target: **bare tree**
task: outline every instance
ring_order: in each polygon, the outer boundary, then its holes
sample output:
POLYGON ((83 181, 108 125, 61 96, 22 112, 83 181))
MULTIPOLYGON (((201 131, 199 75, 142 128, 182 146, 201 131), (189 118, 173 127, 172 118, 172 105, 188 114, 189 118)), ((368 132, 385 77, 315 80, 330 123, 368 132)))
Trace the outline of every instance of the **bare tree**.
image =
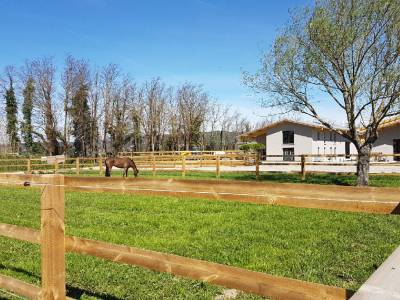
POLYGON ((192 147, 197 145, 200 135, 200 131, 205 120, 207 108, 209 102, 209 98, 207 94, 203 91, 201 87, 190 83, 185 83, 177 90, 177 94, 178 104, 182 124, 183 140, 184 138, 185 149, 188 150, 192 149, 192 147))
POLYGON ((90 118, 90 138, 89 151, 91 154, 91 156, 97 155, 99 151, 99 135, 100 115, 101 95, 100 76, 99 71, 95 70, 92 75, 91 85, 89 91, 89 96, 90 118))
POLYGON ((142 127, 144 131, 147 141, 147 148, 151 151, 156 151, 160 150, 165 132, 166 114, 166 103, 165 84, 161 82, 159 77, 148 82, 146 82, 140 95, 140 102, 143 109, 142 127))
POLYGON ((130 138, 128 131, 129 126, 128 122, 129 118, 129 109, 134 103, 136 88, 134 83, 126 76, 120 85, 116 90, 116 94, 114 95, 112 104, 112 108, 111 112, 113 117, 109 126, 108 131, 110 135, 113 148, 114 152, 117 153, 123 150, 124 145, 127 143, 130 138))
POLYGON ((210 131, 209 138, 208 142, 207 143, 209 148, 213 150, 215 150, 220 147, 217 147, 218 143, 219 137, 218 139, 217 129, 219 128, 223 114, 223 108, 222 104, 214 100, 210 102, 208 107, 207 114, 208 127, 210 131))
POLYGON ((36 86, 34 102, 34 111, 37 117, 37 127, 40 128, 33 133, 41 139, 49 155, 54 155, 59 153, 59 143, 57 139, 59 133, 57 130, 57 122, 55 114, 55 102, 54 98, 55 88, 55 67, 51 58, 47 57, 36 59, 27 64, 36 86))
POLYGON ((116 88, 119 72, 117 65, 113 64, 108 64, 103 70, 101 79, 103 104, 102 110, 103 118, 103 129, 102 127, 103 132, 102 143, 103 152, 106 153, 108 152, 107 141, 108 143, 108 129, 113 121, 112 108, 113 98, 116 94, 116 88))
POLYGON ((265 92, 270 96, 264 101, 269 107, 282 108, 284 112, 295 111, 312 117, 328 128, 343 136, 354 144, 358 152, 357 172, 358 176, 357 185, 368 185, 370 155, 373 144, 378 138, 378 128, 384 119, 393 116, 399 115, 400 79, 400 51, 399 44, 400 0, 339 0, 331 1, 316 1, 314 6, 292 17, 290 24, 276 40, 271 53, 263 58, 261 70, 254 75, 245 74, 245 82, 256 91, 265 92), (319 108, 322 90, 324 96, 344 112, 347 122, 347 130, 337 129, 331 121, 321 115, 319 108))

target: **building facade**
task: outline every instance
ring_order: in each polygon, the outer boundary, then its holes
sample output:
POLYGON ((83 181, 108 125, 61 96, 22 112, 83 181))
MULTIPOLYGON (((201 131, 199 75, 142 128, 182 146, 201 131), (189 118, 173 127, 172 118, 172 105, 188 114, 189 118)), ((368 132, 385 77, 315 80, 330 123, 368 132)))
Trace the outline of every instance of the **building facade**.
MULTIPOLYGON (((267 155, 267 160, 284 160, 289 161, 297 159, 295 156, 305 154, 314 156, 313 160, 324 160, 324 156, 341 156, 334 159, 336 160, 344 160, 350 156, 357 153, 355 146, 345 138, 331 130, 319 125, 295 121, 286 119, 268 125, 264 127, 244 134, 240 136, 241 141, 245 142, 254 141, 265 145, 264 155, 267 155)), ((385 121, 379 129, 379 138, 375 143, 372 151, 374 156, 385 155, 400 154, 400 119, 385 121)), ((387 160, 400 159, 395 157, 384 157, 383 159, 387 160)))

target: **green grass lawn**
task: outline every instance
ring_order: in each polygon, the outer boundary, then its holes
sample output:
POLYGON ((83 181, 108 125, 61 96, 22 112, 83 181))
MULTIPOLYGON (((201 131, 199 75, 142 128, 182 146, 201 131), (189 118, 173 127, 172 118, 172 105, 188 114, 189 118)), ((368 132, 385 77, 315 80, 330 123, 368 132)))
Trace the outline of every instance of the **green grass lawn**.
MULTIPOLYGON (((173 197, 154 197, 108 193, 66 192, 66 234, 164 252, 235 266, 257 271, 356 290, 400 243, 400 216, 340 212, 194 199, 179 200, 173 197)), ((71 296, 84 299, 98 298, 107 299, 210 299, 221 293, 222 288, 199 282, 81 255, 67 254, 67 278, 68 290, 71 296)), ((0 222, 35 228, 40 226, 39 216, 40 192, 37 188, 12 188, 0 187, 0 222)), ((39 246, 0 237, 0 272, 38 285, 40 280, 39 246)), ((255 299, 255 296, 242 294, 239 299, 255 299)), ((0 297, 11 298, 1 291, 0 297)))
MULTIPOLYGON (((302 183, 317 184, 350 185, 356 185, 356 175, 329 174, 307 174, 305 182, 301 180, 301 175, 297 173, 274 173, 260 173, 259 181, 265 181, 286 183, 302 183)), ((400 175, 370 175, 370 185, 378 187, 400 187, 400 175)), ((223 172, 221 175, 221 179, 230 180, 237 180, 256 181, 256 177, 254 172, 223 172)), ((216 179, 215 172, 192 172, 188 171, 186 175, 185 179, 216 179)), ((177 171, 160 172, 156 173, 155 178, 178 178, 182 179, 181 172, 177 171)), ((81 170, 81 176, 99 176, 99 171, 81 170)), ((144 177, 153 177, 152 172, 148 171, 141 171, 139 176, 144 177)), ((112 176, 122 176, 122 171, 117 169, 112 171, 112 176)), ((76 175, 72 171, 65 175, 76 175)), ((133 176, 131 169, 129 175, 129 176, 133 176)))

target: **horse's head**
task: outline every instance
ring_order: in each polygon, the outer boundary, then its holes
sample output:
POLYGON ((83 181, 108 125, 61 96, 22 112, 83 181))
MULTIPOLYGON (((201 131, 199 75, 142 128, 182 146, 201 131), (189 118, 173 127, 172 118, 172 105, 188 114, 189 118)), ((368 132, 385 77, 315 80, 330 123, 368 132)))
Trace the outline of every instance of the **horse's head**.
POLYGON ((135 168, 134 169, 134 174, 135 178, 138 176, 139 170, 135 168))

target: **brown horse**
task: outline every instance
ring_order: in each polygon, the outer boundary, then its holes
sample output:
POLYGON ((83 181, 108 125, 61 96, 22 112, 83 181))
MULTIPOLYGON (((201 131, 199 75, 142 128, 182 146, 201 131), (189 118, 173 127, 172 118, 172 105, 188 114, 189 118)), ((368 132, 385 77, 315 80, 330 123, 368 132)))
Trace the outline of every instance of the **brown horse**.
POLYGON ((137 177, 139 172, 134 162, 131 158, 126 157, 120 158, 116 158, 110 157, 105 160, 106 171, 105 174, 106 177, 110 177, 112 168, 114 166, 118 168, 122 168, 124 169, 123 176, 124 178, 128 176, 128 172, 129 168, 133 168, 134 176, 137 177))

